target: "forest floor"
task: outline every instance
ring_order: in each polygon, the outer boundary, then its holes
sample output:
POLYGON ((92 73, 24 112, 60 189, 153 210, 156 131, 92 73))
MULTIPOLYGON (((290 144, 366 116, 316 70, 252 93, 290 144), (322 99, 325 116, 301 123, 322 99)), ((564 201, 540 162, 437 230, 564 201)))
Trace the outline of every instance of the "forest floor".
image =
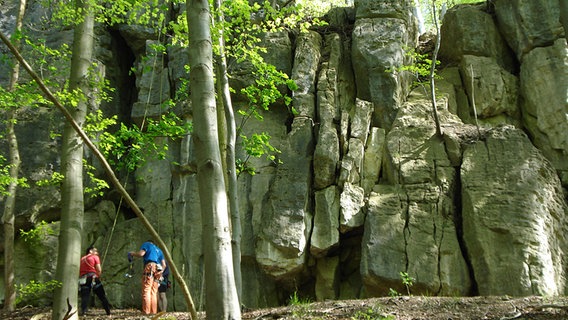
MULTIPOLYGON (((405 296, 393 298, 375 298, 360 300, 341 300, 298 304, 289 306, 242 311, 242 319, 256 320, 267 319, 299 319, 326 320, 330 319, 351 320, 482 320, 507 320, 511 319, 528 320, 560 320, 568 319, 568 297, 509 297, 505 296, 485 297, 440 297, 405 296)), ((151 317, 142 315, 140 311, 135 309, 113 309, 111 315, 107 316, 102 309, 94 308, 89 310, 88 315, 80 318, 88 320, 113 319, 144 320, 148 319, 163 320, 190 320, 190 315, 186 312, 169 312, 151 317)), ((49 308, 29 308, 19 308, 14 312, 8 313, 0 310, 0 319, 29 320, 51 320, 49 308)), ((206 319, 205 313, 199 312, 199 319, 206 319)))

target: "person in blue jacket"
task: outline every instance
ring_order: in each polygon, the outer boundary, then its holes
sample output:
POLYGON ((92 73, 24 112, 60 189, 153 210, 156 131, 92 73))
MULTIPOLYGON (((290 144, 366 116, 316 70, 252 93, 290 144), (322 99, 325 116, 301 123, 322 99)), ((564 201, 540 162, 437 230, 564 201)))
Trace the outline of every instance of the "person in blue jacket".
POLYGON ((162 250, 154 244, 152 240, 148 240, 142 244, 138 251, 132 251, 127 254, 130 262, 134 256, 143 258, 144 265, 144 269, 142 277, 142 312, 145 314, 154 314, 158 312, 158 292, 159 282, 162 277, 163 270, 166 268, 166 262, 162 250))

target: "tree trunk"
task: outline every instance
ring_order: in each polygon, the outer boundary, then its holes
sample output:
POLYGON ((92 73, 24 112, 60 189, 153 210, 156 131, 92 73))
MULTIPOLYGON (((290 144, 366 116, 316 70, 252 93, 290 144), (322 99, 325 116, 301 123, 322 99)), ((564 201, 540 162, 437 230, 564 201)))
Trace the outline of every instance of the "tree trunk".
POLYGON ((212 319, 236 320, 241 318, 239 302, 233 272, 232 254, 227 207, 227 199, 221 161, 217 131, 217 125, 214 82, 213 78, 212 45, 210 26, 211 16, 208 0, 187 0, 187 15, 190 43, 189 48, 191 99, 194 112, 194 128, 195 150, 197 157, 197 175, 204 237, 203 242, 205 269, 206 293, 206 306, 207 318, 212 319))
POLYGON ((436 133, 438 137, 442 136, 441 126, 437 110, 437 105, 435 89, 435 74, 437 57, 440 46, 441 36, 436 11, 436 0, 432 0, 432 12, 434 23, 436 30, 436 37, 435 48, 433 53, 431 69, 430 76, 430 82, 431 98, 436 129, 436 133))
MULTIPOLYGON (((62 149, 61 153, 62 173, 64 177, 61 187, 62 200, 60 234, 59 235, 57 265, 55 279, 62 284, 55 292, 52 319, 63 319, 68 309, 67 300, 73 308, 79 305, 77 296, 79 268, 84 210, 83 185, 83 144, 80 136, 73 128, 70 123, 66 123, 62 138, 62 149)), ((94 14, 87 0, 75 0, 77 13, 81 10, 83 19, 75 26, 72 54, 69 87, 70 93, 78 89, 81 93, 76 107, 68 107, 76 123, 81 127, 86 119, 90 89, 88 81, 93 52, 94 38, 94 14)), ((77 312, 70 318, 77 319, 77 312)))
MULTIPOLYGON (((6 197, 2 222, 4 231, 4 259, 5 263, 4 270, 5 291, 4 304, 4 309, 8 311, 13 311, 15 307, 16 294, 15 289, 14 261, 14 245, 15 229, 14 225, 15 221, 14 213, 15 209, 15 204, 18 182, 18 176, 21 163, 17 137, 15 133, 15 124, 17 117, 17 108, 20 106, 12 106, 8 113, 6 138, 9 146, 10 162, 10 182, 7 189, 8 194, 6 197)), ((17 84, 19 77, 19 62, 14 58, 14 64, 11 75, 8 91, 13 91, 17 84)), ((15 31, 16 34, 21 31, 23 18, 25 13, 26 0, 21 0, 16 20, 15 31)), ((19 47, 20 42, 18 38, 15 43, 15 47, 19 47)))
MULTIPOLYGON (((217 63, 216 69, 217 71, 218 95, 222 98, 224 110, 226 129, 226 150, 225 155, 227 178, 227 190, 231 221, 231 225, 233 266, 235 283, 240 304, 242 304, 242 286, 241 263, 241 249, 240 245, 242 236, 241 221, 239 208, 235 150, 236 140, 236 125, 230 91, 225 50, 224 34, 222 28, 220 28, 219 35, 219 57, 216 59, 217 63)), ((222 0, 215 0, 214 5, 217 12, 216 19, 221 25, 224 21, 224 17, 221 11, 222 0)))
MULTIPOLYGON (((4 309, 10 311, 15 310, 15 301, 16 295, 15 291, 14 260, 14 227, 15 219, 14 215, 16 194, 18 181, 18 174, 21 162, 19 151, 17 138, 14 129, 17 111, 12 109, 8 111, 8 118, 6 138, 9 146, 10 162, 10 182, 7 189, 8 194, 6 198, 4 209, 3 220, 2 218, 4 233, 4 259, 5 263, 4 270, 4 286, 5 290, 4 309)), ((16 106, 11 107, 16 109, 16 106)))

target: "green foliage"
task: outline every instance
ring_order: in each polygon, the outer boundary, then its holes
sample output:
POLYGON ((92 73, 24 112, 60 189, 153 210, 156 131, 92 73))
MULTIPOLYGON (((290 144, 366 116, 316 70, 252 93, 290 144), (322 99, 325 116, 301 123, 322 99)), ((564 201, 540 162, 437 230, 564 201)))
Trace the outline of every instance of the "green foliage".
POLYGON ((161 43, 153 43, 149 44, 147 50, 147 54, 141 57, 141 61, 138 65, 141 69, 137 70, 133 68, 131 72, 141 75, 145 73, 153 72, 153 71, 156 66, 157 60, 162 58, 162 56, 167 54, 167 48, 168 46, 161 43))
POLYGON ((37 244, 44 240, 49 236, 56 235, 56 233, 53 229, 51 225, 45 221, 42 220, 38 225, 28 231, 24 231, 23 229, 20 229, 20 234, 25 242, 30 242, 33 244, 37 244))
POLYGON ((281 163, 281 161, 277 159, 276 155, 282 152, 275 147, 270 144, 270 136, 265 132, 257 134, 253 134, 249 137, 241 134, 242 145, 244 150, 247 155, 246 159, 242 160, 238 158, 236 164, 237 175, 243 172, 246 172, 252 175, 255 173, 255 169, 248 165, 248 161, 251 156, 258 158, 265 156, 267 160, 277 163, 281 163))
MULTIPOLYGON (((54 67, 55 63, 69 58, 69 49, 65 43, 58 49, 49 48, 46 44, 44 39, 40 39, 35 42, 32 41, 20 32, 16 32, 12 37, 12 41, 18 40, 22 42, 22 46, 25 46, 27 58, 30 64, 37 72, 40 77, 45 78, 67 77, 61 71, 54 67)), ((0 87, 0 109, 4 110, 11 108, 35 107, 48 104, 50 104, 42 95, 35 81, 21 81, 14 86, 13 91, 7 91, 4 87, 0 87)), ((62 87, 60 83, 46 79, 46 85, 56 88, 62 87)))
POLYGON ((320 19, 319 18, 337 2, 342 0, 313 1, 309 0, 294 5, 290 5, 283 7, 272 7, 269 1, 265 1, 263 9, 266 15, 268 31, 276 31, 284 29, 295 29, 301 32, 306 32, 313 26, 323 26, 328 24, 320 19))
MULTIPOLYGON (((240 93, 245 97, 248 103, 237 112, 241 117, 241 121, 237 128, 238 134, 242 141, 243 147, 247 155, 246 159, 238 159, 236 165, 238 173, 245 172, 253 174, 255 169, 247 164, 250 157, 265 157, 271 161, 276 161, 276 155, 281 152, 269 142, 270 137, 267 133, 254 134, 249 137, 241 133, 250 119, 263 120, 261 112, 269 109, 269 107, 280 101, 286 106, 292 115, 297 113, 291 105, 292 98, 286 93, 297 89, 297 85, 285 73, 280 71, 273 65, 266 62, 263 56, 266 52, 266 48, 262 46, 262 40, 267 32, 275 32, 284 30, 290 26, 296 24, 299 18, 296 14, 297 8, 293 6, 286 6, 278 10, 272 7, 268 1, 261 3, 250 3, 246 0, 225 0, 222 5, 221 11, 225 18, 223 23, 216 24, 213 29, 213 37, 219 37, 222 29, 225 41, 225 53, 228 61, 242 64, 251 69, 251 78, 255 80, 249 85, 241 89, 240 93)), ((214 52, 219 55, 219 46, 214 46, 214 52)), ((214 40, 214 44, 219 42, 214 40)), ((217 12, 213 14, 221 14, 217 12)))
POLYGON ((413 286, 414 283, 413 283, 415 279, 409 276, 410 275, 406 272, 402 272, 398 273, 400 274, 402 281, 403 284, 406 288, 408 296, 409 294, 410 296, 410 287, 413 286))
POLYGON ((5 159, 1 154, 0 156, 0 196, 8 195, 9 194, 6 189, 9 185, 11 181, 9 172, 9 168, 8 166, 4 166, 3 163, 5 159))
POLYGON ((374 308, 368 308, 367 310, 363 311, 357 311, 354 316, 351 317, 351 320, 394 320, 397 318, 393 315, 383 315, 382 312, 382 308, 378 307, 374 308))
POLYGON ((169 21, 166 27, 171 38, 171 44, 174 46, 186 47, 189 45, 188 40, 188 26, 186 16, 182 14, 177 16, 175 20, 169 21))
MULTIPOLYGON (((123 23, 128 24, 138 24, 161 30, 169 4, 172 2, 179 3, 179 1, 139 0, 90 0, 86 5, 94 15, 97 22, 109 25, 115 25, 123 23)), ((52 12, 51 19, 63 27, 72 27, 82 22, 86 13, 82 7, 77 7, 75 1, 57 0, 42 0, 41 2, 44 7, 51 8, 52 12)))
POLYGON ((16 85, 13 91, 8 91, 1 87, 0 88, 0 109, 5 110, 9 108, 17 108, 27 106, 35 106, 48 103, 38 91, 37 85, 33 82, 24 82, 16 85))
POLYGON ((219 54, 218 40, 222 30, 225 40, 227 59, 239 59, 239 57, 246 60, 249 52, 260 43, 260 35, 263 30, 261 26, 253 21, 261 7, 258 3, 249 4, 248 0, 227 0, 222 3, 221 12, 211 12, 215 15, 223 14, 225 18, 223 23, 216 23, 212 28, 213 45, 214 54, 219 54))
POLYGON ((88 70, 87 79, 90 89, 90 96, 86 97, 80 89, 69 90, 69 82, 67 81, 56 91, 53 93, 62 104, 70 108, 76 108, 80 102, 85 102, 89 99, 92 104, 98 105, 103 101, 110 101, 111 99, 109 93, 114 91, 114 88, 111 88, 109 80, 104 78, 104 76, 98 72, 100 66, 96 63, 92 63, 88 70))
POLYGON ((292 100, 291 97, 284 95, 278 88, 284 84, 290 90, 296 90, 297 86, 293 80, 289 79, 288 75, 282 72, 277 70, 275 66, 265 62, 261 55, 251 55, 251 61, 254 67, 252 74, 255 80, 254 83, 240 90, 248 100, 249 108, 242 114, 246 116, 253 116, 261 121, 261 117, 257 110, 261 109, 268 110, 269 106, 282 98, 285 105, 289 106, 292 100))
POLYGON ((95 105, 99 105, 103 101, 107 102, 113 100, 109 94, 115 91, 115 88, 112 88, 109 80, 105 78, 103 73, 99 72, 102 68, 97 62, 93 62, 89 69, 88 75, 89 85, 91 89, 91 97, 95 105))
POLYGON ((289 297, 288 301, 288 305, 293 306, 304 305, 312 303, 310 302, 312 301, 308 298, 302 298, 298 295, 297 291, 294 291, 289 297))
POLYGON ((152 28, 161 31, 163 27, 166 18, 165 14, 168 10, 169 3, 174 2, 175 1, 143 0, 117 0, 102 0, 96 8, 99 13, 97 16, 97 20, 112 25, 122 23, 133 24, 137 24, 152 28))
POLYGON ((109 185, 105 180, 97 178, 95 175, 97 169, 93 166, 88 164, 86 159, 83 159, 83 165, 89 178, 88 184, 84 189, 84 193, 93 197, 103 196, 105 190, 109 189, 109 185))
POLYGON ((36 185, 41 187, 44 186, 59 186, 63 180, 65 176, 58 172, 53 172, 51 178, 49 179, 43 179, 36 181, 36 185))
POLYGON ((247 173, 251 175, 255 175, 256 173, 255 168, 251 166, 248 165, 248 161, 247 161, 240 159, 236 159, 236 164, 235 164, 237 175, 238 175, 241 173, 247 173))
POLYGON ((5 159, 1 154, 0 157, 0 196, 8 195, 9 194, 6 189, 10 184, 12 180, 11 179, 9 171, 9 166, 4 166, 5 159))
POLYGON ((303 318, 309 313, 309 305, 311 304, 311 300, 307 298, 302 298, 298 295, 296 291, 290 295, 288 304, 292 307, 292 314, 294 317, 302 319, 303 318))
POLYGON ((88 116, 84 130, 92 136, 98 136, 97 146, 111 165, 113 165, 120 169, 124 169, 131 172, 143 165, 147 159, 165 159, 168 151, 168 145, 157 141, 160 138, 178 139, 184 137, 192 131, 192 125, 176 115, 172 112, 163 114, 159 120, 148 119, 143 129, 135 125, 129 127, 121 123, 119 129, 115 132, 110 132, 106 130, 109 126, 116 124, 116 117, 104 119, 101 111, 88 116))
POLYGON ((388 296, 392 298, 399 297, 397 296, 401 296, 402 295, 395 290, 396 289, 390 288, 389 287, 389 291, 388 296))
MULTIPOLYGON (((11 165, 5 165, 6 159, 0 154, 0 196, 5 196, 9 195, 7 189, 10 184, 14 181, 9 172, 11 165)), ((17 185, 21 187, 30 187, 27 183, 27 178, 18 178, 16 181, 17 185)))
POLYGON ((347 6, 345 0, 297 0, 296 2, 300 12, 307 17, 321 17, 327 13, 331 9, 335 7, 343 7, 347 6))
MULTIPOLYGON (((414 48, 407 48, 405 55, 413 61, 413 63, 409 65, 404 65, 400 67, 393 69, 389 69, 385 71, 390 72, 408 72, 412 74, 415 79, 412 85, 413 88, 427 84, 429 80, 431 72, 432 62, 428 54, 421 54, 417 52, 414 48)), ((435 79, 441 79, 441 77, 435 73, 434 76, 435 79)), ((440 60, 436 60, 436 65, 440 64, 440 60)))
POLYGON ((42 79, 47 86, 54 91, 58 91, 64 84, 56 81, 67 81, 71 55, 71 50, 68 45, 63 43, 56 49, 48 46, 45 39, 34 39, 33 41, 27 37, 22 36, 26 45, 29 50, 26 55, 26 60, 29 61, 32 67, 42 79), (58 68, 55 66, 68 66, 63 68, 58 68))
MULTIPOLYGON (((409 276, 410 275, 406 272, 402 272, 402 270, 399 274, 401 278, 402 283, 405 287, 408 295, 410 296, 411 295, 410 291, 410 287, 412 287, 414 283, 415 279, 409 276)), ((394 289, 390 288, 389 287, 389 291, 388 296, 393 298, 397 297, 402 295, 394 289)))
POLYGON ((266 159, 270 161, 275 161, 276 159, 275 153, 280 153, 280 150, 274 147, 270 143, 270 136, 267 132, 263 132, 258 134, 252 134, 250 138, 243 135, 241 135, 242 141, 243 146, 248 155, 255 157, 266 156, 266 159))
POLYGON ((17 295, 16 298, 16 305, 20 307, 25 305, 40 306, 41 301, 49 301, 52 299, 54 292, 55 288, 61 287, 61 282, 56 280, 52 280, 45 282, 41 282, 33 280, 26 284, 19 284, 16 288, 17 295))
MULTIPOLYGON (((298 114, 291 105, 291 97, 286 93, 297 89, 297 85, 285 74, 272 65, 265 62, 263 55, 267 51, 261 44, 266 32, 276 32, 293 28, 305 30, 314 24, 322 23, 317 18, 327 7, 340 5, 340 0, 327 1, 315 6, 306 1, 303 6, 289 5, 278 8, 272 7, 269 0, 259 3, 251 3, 247 0, 225 0, 222 4, 222 12, 226 18, 224 24, 215 24, 212 29, 214 37, 219 35, 222 29, 224 33, 227 57, 231 62, 249 63, 252 68, 253 83, 240 92, 249 100, 244 109, 239 111, 242 117, 239 133, 249 118, 262 120, 261 110, 266 110, 278 101, 282 101, 292 115, 298 114)), ((148 157, 162 159, 166 157, 168 147, 163 138, 174 139, 191 131, 190 125, 170 113, 157 120, 147 119, 141 127, 116 124, 116 117, 104 120, 99 113, 86 123, 86 131, 96 139, 98 147, 113 166, 131 171, 141 166, 148 157), (110 134, 109 128, 116 125, 118 129, 110 134)), ((185 15, 181 14, 166 23, 166 14, 172 6, 185 2, 181 0, 151 1, 129 0, 102 1, 98 0, 88 3, 98 22, 113 25, 122 23, 135 24, 155 30, 158 35, 168 35, 168 44, 154 44, 149 47, 149 53, 142 58, 140 65, 143 69, 137 71, 138 76, 151 71, 154 60, 167 54, 169 45, 182 46, 187 45, 187 23, 185 15)), ((254 173, 254 169, 246 164, 249 157, 265 157, 270 161, 277 161, 278 149, 270 144, 270 137, 267 133, 254 134, 249 137, 240 134, 247 157, 237 160, 238 172, 254 173)), ((81 20, 85 13, 75 6, 74 2, 62 0, 42 0, 45 6, 53 9, 53 19, 60 22, 63 26, 72 26, 81 20)), ((97 66, 93 65, 89 81, 97 95, 97 102, 108 100, 109 84, 96 72, 97 66)), ((56 96, 66 105, 73 107, 84 98, 80 91, 68 92, 66 84, 61 84, 56 96)), ((86 189, 87 193, 100 194, 105 187, 104 181, 97 179, 87 165, 87 174, 91 177, 90 184, 86 189)), ((176 92, 176 99, 165 104, 168 108, 180 101, 188 98, 188 79, 181 79, 181 86, 176 92)), ((40 43, 41 52, 47 55, 54 53, 40 43)), ((57 176, 54 176, 50 183, 58 183, 57 176)), ((47 66, 51 65, 46 60, 38 59, 47 66)))
POLYGON ((53 0, 42 0, 40 3, 46 8, 52 8, 52 14, 51 19, 58 22, 63 26, 71 26, 78 23, 82 22, 84 17, 83 12, 76 10, 75 4, 76 5, 75 1, 53 0))

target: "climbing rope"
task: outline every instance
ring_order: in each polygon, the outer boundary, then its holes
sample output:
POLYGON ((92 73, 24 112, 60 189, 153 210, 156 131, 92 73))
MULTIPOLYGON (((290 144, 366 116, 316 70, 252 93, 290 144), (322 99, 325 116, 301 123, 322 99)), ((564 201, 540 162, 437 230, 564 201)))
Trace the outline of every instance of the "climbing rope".
MULTIPOLYGON (((148 108, 150 104, 150 100, 153 86, 155 72, 157 64, 157 59, 158 53, 157 51, 153 58, 152 65, 152 71, 150 77, 150 85, 148 90, 148 94, 144 106, 144 114, 142 119, 141 128, 144 128, 146 121, 148 112, 148 108)), ((114 220, 107 240, 105 240, 106 244, 102 258, 101 267, 103 266, 110 247, 111 242, 116 226, 121 206, 122 206, 123 198, 122 196, 116 209, 114 220)), ((160 79, 160 97, 162 96, 163 80, 164 79, 160 79)), ((130 172, 127 172, 124 184, 122 184, 126 187, 127 183, 130 172)), ((159 32, 158 41, 161 41, 161 32, 159 32)), ((165 21, 162 21, 162 28, 166 27, 165 26, 165 21)), ((161 62, 163 63, 163 54, 161 54, 162 60, 161 62)))

